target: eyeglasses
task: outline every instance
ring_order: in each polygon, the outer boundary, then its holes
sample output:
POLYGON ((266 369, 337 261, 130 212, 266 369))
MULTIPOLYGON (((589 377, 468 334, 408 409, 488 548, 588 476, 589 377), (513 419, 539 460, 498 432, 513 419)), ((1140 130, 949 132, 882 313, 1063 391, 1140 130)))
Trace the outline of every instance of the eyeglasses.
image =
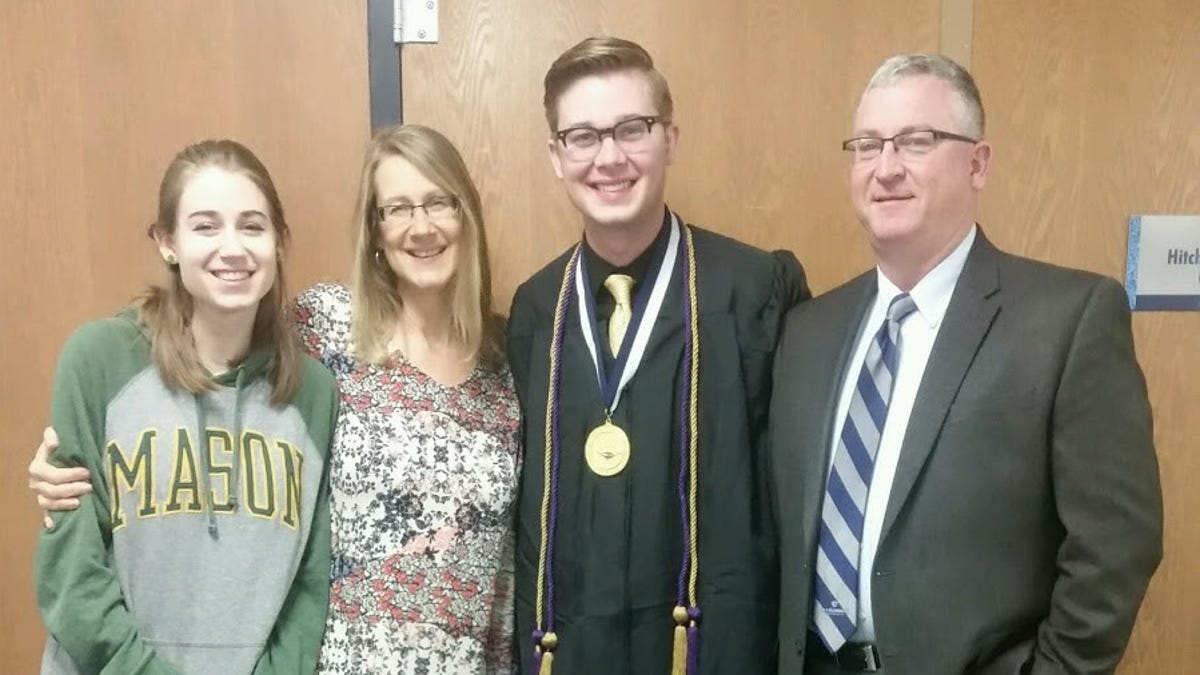
POLYGON ((436 196, 421 204, 410 204, 404 203, 383 205, 377 208, 377 214, 381 222, 393 224, 407 224, 414 220, 416 209, 422 209, 430 221, 443 221, 454 216, 459 210, 459 200, 453 195, 436 196))
POLYGON ((902 159, 912 159, 922 157, 932 151, 941 140, 950 140, 971 143, 978 143, 979 139, 934 129, 903 132, 887 138, 873 137, 869 136, 852 138, 843 142, 842 146, 843 150, 853 153, 855 161, 862 162, 874 160, 882 154, 885 143, 892 142, 895 151, 902 159))
POLYGON ((627 119, 611 127, 599 129, 588 126, 577 126, 555 132, 555 136, 564 149, 568 158, 575 161, 589 161, 598 155, 605 137, 609 135, 624 152, 635 152, 645 149, 655 123, 666 126, 670 120, 651 116, 640 116, 627 119))

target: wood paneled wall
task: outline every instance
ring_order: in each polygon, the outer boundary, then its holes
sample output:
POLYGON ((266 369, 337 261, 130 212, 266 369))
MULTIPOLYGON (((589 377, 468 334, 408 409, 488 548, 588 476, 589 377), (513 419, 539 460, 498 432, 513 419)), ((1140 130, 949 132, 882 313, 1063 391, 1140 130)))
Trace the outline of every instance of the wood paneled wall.
MULTIPOLYGON (((973 67, 990 116, 987 125, 996 151, 980 218, 999 245, 1032 256, 1124 279, 1128 216, 1132 214, 1200 214, 1200 4, 1193 0, 1149 0, 1137 3, 1096 3, 1083 0, 975 0, 973 67)), ((1194 488, 1200 476, 1200 312, 1141 312, 1134 315, 1135 341, 1150 390, 1165 509, 1165 554, 1139 618, 1121 673, 1147 675, 1200 672, 1200 506, 1200 492, 1194 488)))
POLYGON ((462 151, 482 192, 493 260, 497 305, 505 312, 516 285, 580 237, 580 221, 551 171, 547 151, 548 132, 541 104, 543 74, 558 53, 589 34, 607 33, 631 38, 646 46, 670 81, 682 140, 669 182, 668 202, 691 221, 764 247, 795 249, 818 288, 827 289, 869 263, 869 252, 857 243, 857 226, 843 193, 847 164, 840 147, 854 101, 866 75, 890 52, 937 49, 940 0, 916 0, 895 4, 856 0, 726 2, 722 0, 615 0, 551 3, 528 0, 466 0, 441 4, 440 44, 403 47, 404 120, 434 126, 448 135, 462 151))
POLYGON ((249 145, 270 168, 282 195, 295 240, 287 265, 293 291, 318 278, 340 276, 351 258, 350 224, 361 153, 369 134, 365 0, 294 3, 287 0, 130 0, 126 2, 6 0, 0 4, 0 373, 0 451, 0 604, 6 629, 0 632, 0 672, 36 673, 44 635, 33 601, 32 557, 40 519, 26 487, 26 464, 46 422, 53 366, 65 337, 83 321, 112 313, 163 269, 144 231, 154 217, 158 182, 170 158, 187 143, 209 137, 232 137, 249 145))
MULTIPOLYGON (((858 94, 874 67, 889 53, 941 49, 970 56, 988 110, 995 160, 980 219, 991 238, 1015 252, 1123 278, 1127 219, 1131 213, 1200 213, 1200 6, 1193 0, 1150 0, 1136 4, 1057 0, 909 0, 901 3, 765 0, 748 3, 684 0, 543 3, 530 0, 465 0, 441 5, 441 44, 405 46, 403 53, 405 120, 437 126, 459 145, 483 193, 496 276, 497 305, 505 310, 517 284, 579 237, 580 223, 548 166, 540 80, 555 55, 589 34, 616 34, 646 45, 672 84, 682 144, 667 190, 670 204, 693 221, 767 248, 792 248, 807 267, 815 290, 826 290, 864 269, 871 259, 846 197, 847 164, 838 146, 847 133, 858 94)), ((1140 616, 1122 674, 1191 673, 1200 656, 1200 493, 1187 488, 1200 471, 1200 313, 1140 313, 1135 316, 1137 345, 1152 397, 1166 508, 1166 555, 1140 616)))

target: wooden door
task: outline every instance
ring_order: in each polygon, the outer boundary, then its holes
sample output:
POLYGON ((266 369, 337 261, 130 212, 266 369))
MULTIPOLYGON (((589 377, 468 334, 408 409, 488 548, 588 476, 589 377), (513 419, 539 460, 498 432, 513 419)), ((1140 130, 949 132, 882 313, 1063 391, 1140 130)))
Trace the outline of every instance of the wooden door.
POLYGON ((0 632, 0 670, 11 673, 36 673, 45 636, 34 603, 33 552, 40 519, 26 487, 26 467, 46 420, 53 367, 64 339, 81 322, 111 314, 162 271, 161 263, 144 232, 154 216, 158 181, 174 153, 192 140, 230 136, 252 147, 272 172, 282 195, 295 240, 287 265, 293 290, 318 278, 341 276, 351 257, 350 223, 361 153, 369 134, 368 119, 365 1, 211 0, 131 0, 127 2, 17 0, 0 3, 0 286, 0 370, 5 376, 0 391, 0 565, 0 603, 6 628, 0 632))

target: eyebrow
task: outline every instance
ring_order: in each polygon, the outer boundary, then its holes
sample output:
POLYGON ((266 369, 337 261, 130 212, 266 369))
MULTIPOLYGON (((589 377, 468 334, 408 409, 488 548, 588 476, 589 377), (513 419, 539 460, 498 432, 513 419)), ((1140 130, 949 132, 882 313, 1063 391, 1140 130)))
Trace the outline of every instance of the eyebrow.
MULTIPOLYGON (((392 196, 382 200, 381 205, 388 205, 414 204, 418 203, 408 196, 400 195, 392 196)), ((423 203, 432 199, 442 197, 448 197, 449 193, 440 189, 436 189, 425 193, 420 199, 423 203)))
MULTIPOLYGON (((629 120, 645 117, 654 117, 658 119, 659 115, 653 114, 628 113, 617 118, 610 126, 614 126, 629 120)), ((560 131, 583 128, 599 129, 604 128, 590 121, 585 121, 563 127, 560 131)))
MULTIPOLYGON (((221 215, 220 213, 214 210, 201 210, 188 214, 187 218, 204 217, 219 219, 221 215)), ((267 215, 257 210, 248 210, 240 213, 238 218, 244 218, 256 216, 267 218, 267 215)))
MULTIPOLYGON (((906 125, 892 135, 897 135, 917 131, 929 131, 935 128, 931 125, 906 125)), ((882 133, 876 129, 861 129, 854 132, 854 138, 870 137, 883 138, 882 133)))

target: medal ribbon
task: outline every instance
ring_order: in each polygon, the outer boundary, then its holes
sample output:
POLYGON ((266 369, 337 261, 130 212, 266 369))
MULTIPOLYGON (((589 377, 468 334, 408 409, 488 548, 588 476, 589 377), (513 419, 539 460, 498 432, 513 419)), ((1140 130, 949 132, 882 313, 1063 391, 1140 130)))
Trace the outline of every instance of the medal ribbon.
MULTIPOLYGON (((670 277, 668 260, 679 262, 686 275, 684 359, 681 375, 680 420, 681 426, 679 492, 683 546, 677 593, 677 604, 672 613, 675 624, 672 665, 672 675, 698 675, 700 609, 698 605, 697 583, 699 564, 698 537, 698 447, 699 335, 697 285, 694 245, 690 228, 680 226, 672 213, 672 231, 667 253, 655 284, 655 291, 661 283, 663 295, 670 277), (681 230, 686 250, 686 256, 676 256, 681 230)), ((579 296, 589 298, 577 272, 582 246, 577 244, 565 268, 555 309, 544 431, 543 490, 540 514, 540 543, 536 603, 537 626, 533 632, 534 654, 532 675, 552 675, 553 653, 559 642, 554 630, 554 549, 557 514, 560 447, 558 419, 565 320, 571 294, 571 278, 575 275, 579 296)), ((614 365, 614 370, 623 374, 611 398, 613 410, 621 392, 640 360, 650 331, 645 327, 646 336, 637 350, 633 369, 614 365)), ((581 325, 594 359, 598 356, 599 334, 581 310, 581 325)), ((597 360, 597 375, 602 391, 606 391, 602 362, 597 360)), ((635 349, 627 339, 620 350, 627 360, 635 349)), ((655 301, 652 293, 649 302, 656 317, 661 306, 662 296, 655 301)), ((634 342, 638 341, 643 327, 639 325, 634 342)))
POLYGON ((653 286, 641 283, 633 298, 631 319, 619 352, 615 356, 611 370, 605 368, 604 360, 600 351, 602 345, 593 295, 583 255, 573 256, 574 271, 569 266, 567 272, 575 277, 576 294, 582 300, 577 304, 580 326, 594 364, 602 401, 609 416, 616 410, 622 392, 640 364, 656 319, 661 309, 670 280, 672 269, 678 257, 680 230, 677 216, 672 212, 669 237, 665 254, 659 265, 653 286))

